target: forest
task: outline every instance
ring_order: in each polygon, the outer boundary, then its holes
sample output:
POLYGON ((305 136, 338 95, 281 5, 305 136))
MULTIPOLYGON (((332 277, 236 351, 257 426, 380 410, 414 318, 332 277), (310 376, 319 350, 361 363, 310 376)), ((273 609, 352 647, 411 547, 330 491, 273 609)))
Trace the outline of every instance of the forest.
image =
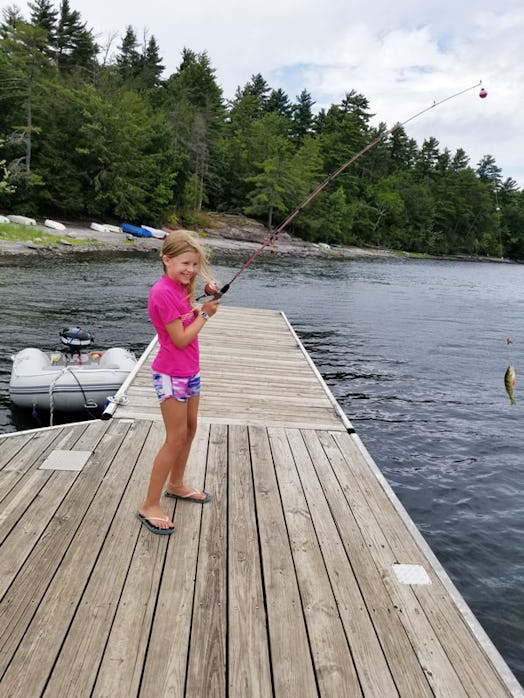
POLYGON ((183 49, 177 71, 167 76, 155 35, 139 35, 131 25, 102 45, 69 1, 33 0, 26 18, 16 4, 4 9, 0 29, 0 211, 73 220, 182 225, 196 229, 206 226, 206 211, 245 214, 273 229, 333 172, 372 141, 385 135, 296 217, 289 232, 310 241, 344 245, 377 246, 417 253, 475 255, 524 260, 524 194, 511 177, 504 180, 494 158, 488 154, 473 165, 464 149, 451 152, 430 136, 419 145, 400 127, 393 130, 385 122, 373 127, 368 98, 349 87, 340 103, 316 110, 314 98, 306 89, 292 99, 281 89, 271 87, 261 74, 252 75, 230 100, 225 99, 208 53, 183 49))

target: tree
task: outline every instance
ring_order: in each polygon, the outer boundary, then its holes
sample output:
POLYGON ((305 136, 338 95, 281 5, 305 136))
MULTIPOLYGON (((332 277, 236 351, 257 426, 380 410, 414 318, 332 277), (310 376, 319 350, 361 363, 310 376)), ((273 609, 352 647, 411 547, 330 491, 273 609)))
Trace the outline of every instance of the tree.
MULTIPOLYGON (((334 172, 372 140, 370 136, 369 121, 373 115, 368 112, 368 101, 361 95, 353 90, 344 96, 344 100, 338 105, 332 105, 327 112, 321 111, 315 121, 315 130, 320 140, 324 163, 324 171, 328 173, 334 172)), ((339 182, 344 188, 348 201, 362 194, 360 176, 366 165, 366 157, 363 157, 342 175, 339 182)))
MULTIPOLYGON (((1 197, 14 192, 15 191, 15 187, 9 183, 10 174, 6 165, 6 161, 0 159, 0 201, 1 197)), ((5 143, 0 139, 0 151, 5 143)))
POLYGON ((145 97, 133 91, 117 90, 111 98, 103 97, 92 86, 84 84, 75 89, 64 85, 48 98, 50 121, 46 125, 47 138, 39 150, 38 157, 39 170, 47 182, 42 201, 48 209, 52 206, 64 215, 95 216, 142 222, 159 220, 172 201, 172 191, 175 174, 173 170, 172 129, 166 117, 150 107, 145 97))
MULTIPOLYGON (((182 52, 181 65, 175 74, 171 75, 165 83, 159 98, 162 108, 170 113, 174 129, 176 158, 180 166, 176 193, 180 203, 183 199, 186 207, 192 202, 193 211, 199 211, 206 197, 206 185, 210 170, 210 159, 222 126, 224 114, 222 92, 216 81, 215 74, 206 51, 198 54, 186 48, 182 52)), ((186 208, 186 216, 190 213, 186 208)))
POLYGON ((231 118, 235 118, 237 113, 243 114, 247 114, 249 119, 256 120, 262 118, 264 114, 268 111, 268 104, 271 88, 260 73, 252 76, 250 81, 245 84, 243 88, 237 88, 235 98, 230 106, 230 110, 231 118))
POLYGON ((311 133, 313 129, 313 107, 315 103, 309 93, 305 89, 297 97, 297 102, 293 105, 292 112, 292 120, 291 135, 299 144, 303 142, 307 134, 311 133))
POLYGON ((392 171, 405 171, 413 168, 416 162, 417 150, 416 141, 408 137, 403 127, 398 127, 389 137, 388 142, 392 171))
POLYGON ((276 90, 272 90, 266 102, 266 111, 270 112, 274 112, 290 120, 293 111, 293 107, 290 102, 289 98, 285 92, 280 88, 276 90))
POLYGON ((140 46, 134 30, 131 26, 128 26, 121 45, 119 54, 116 60, 117 69, 122 81, 132 88, 139 90, 147 90, 157 87, 160 83, 160 77, 164 69, 159 53, 159 48, 154 36, 148 38, 145 34, 143 45, 140 46))
POLYGON ((490 155, 486 155, 478 162, 476 173, 481 181, 488 182, 498 186, 501 182, 501 169, 496 164, 494 157, 490 155))
POLYGON ((141 59, 140 53, 138 49, 139 45, 135 32, 132 26, 128 26, 122 41, 116 61, 117 69, 121 77, 124 82, 132 82, 139 72, 141 59))
POLYGON ((469 163, 470 159, 462 148, 458 148, 450 164, 451 167, 454 172, 458 172, 463 171, 469 167, 469 163))
POLYGON ((42 88, 42 78, 49 67, 49 63, 46 52, 48 36, 46 30, 18 20, 14 26, 8 25, 4 26, 0 46, 0 65, 5 69, 3 87, 1 98, 8 100, 8 107, 4 127, 7 138, 8 150, 12 151, 13 157, 9 167, 13 178, 25 178, 27 184, 31 178, 33 139, 38 129, 33 120, 33 104, 36 91, 42 88))
POLYGON ((2 14, 3 20, 1 28, 1 32, 2 38, 5 38, 11 31, 15 29, 20 22, 24 22, 23 16, 19 8, 15 5, 11 5, 2 9, 2 14))
POLYGON ((247 178, 247 182, 254 185, 247 195, 249 203, 244 209, 245 213, 257 216, 265 216, 268 228, 272 229, 274 214, 283 215, 288 209, 289 192, 293 183, 289 170, 292 150, 288 140, 279 133, 281 116, 273 114, 262 120, 257 125, 260 140, 264 143, 264 154, 257 163, 257 174, 247 178))
POLYGON ((393 175, 378 179, 370 185, 366 198, 372 206, 375 217, 372 223, 372 234, 368 242, 378 245, 386 245, 388 240, 391 240, 393 236, 397 236, 396 242, 399 243, 398 232, 403 226, 405 222, 405 206, 397 185, 397 178, 393 175))
POLYGON ((58 20, 58 11, 54 9, 51 0, 34 0, 34 2, 29 2, 28 5, 30 9, 30 21, 33 26, 38 27, 46 32, 48 45, 46 51, 48 58, 55 59, 56 55, 58 20))
POLYGON ((428 182, 420 179, 414 171, 405 171, 397 175, 397 189, 403 200, 405 212, 404 237, 401 243, 401 249, 416 252, 425 252, 439 254, 447 252, 443 238, 442 231, 435 229, 435 213, 436 205, 432 190, 428 182))
POLYGON ((433 137, 425 139, 417 155, 416 162, 416 169, 419 176, 423 178, 429 178, 434 174, 438 164, 440 154, 439 147, 439 141, 433 137))
POLYGON ((70 73, 75 70, 93 71, 98 50, 92 31, 87 29, 85 23, 83 23, 79 12, 70 8, 69 0, 61 0, 56 35, 56 58, 58 70, 62 73, 70 73))
POLYGON ((322 206, 322 234, 318 236, 317 240, 323 240, 329 243, 344 243, 348 242, 350 238, 349 233, 351 226, 350 222, 351 218, 350 206, 348 204, 344 190, 340 185, 327 194, 322 206))
POLYGON ((264 111, 264 108, 267 104, 271 88, 260 73, 252 76, 250 81, 245 86, 242 94, 254 96, 260 103, 261 111, 264 111))
POLYGON ((152 36, 146 41, 142 64, 142 84, 147 88, 157 87, 161 81, 161 76, 164 69, 160 55, 159 47, 154 36, 152 36))

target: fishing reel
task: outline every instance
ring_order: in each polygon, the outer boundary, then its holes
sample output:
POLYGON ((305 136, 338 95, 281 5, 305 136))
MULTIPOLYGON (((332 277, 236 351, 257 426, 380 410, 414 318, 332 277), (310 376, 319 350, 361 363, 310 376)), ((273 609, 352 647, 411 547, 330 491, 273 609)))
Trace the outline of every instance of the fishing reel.
POLYGON ((199 301, 205 299, 209 299, 218 300, 229 290, 230 284, 225 284, 222 288, 218 289, 213 285, 208 283, 204 289, 204 294, 200 296, 195 300, 199 301))

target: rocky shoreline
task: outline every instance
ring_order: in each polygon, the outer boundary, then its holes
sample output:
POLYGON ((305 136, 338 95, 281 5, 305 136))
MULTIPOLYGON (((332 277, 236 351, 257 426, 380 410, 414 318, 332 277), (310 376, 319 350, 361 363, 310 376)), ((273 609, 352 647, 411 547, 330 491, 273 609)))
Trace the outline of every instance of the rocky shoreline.
MULTIPOLYGON (((85 224, 67 223, 64 231, 60 232, 58 242, 50 244, 38 240, 38 232, 56 235, 56 231, 49 229, 42 225, 30 226, 35 233, 31 242, 24 241, 22 234, 20 241, 4 240, 0 239, 0 256, 13 255, 58 255, 89 252, 158 253, 162 245, 162 240, 155 238, 141 238, 127 235, 123 232, 113 232, 94 230, 85 224)), ((269 236, 268 229, 259 223, 241 216, 222 215, 213 222, 216 227, 205 227, 201 232, 201 242, 213 251, 228 254, 255 251, 269 236)), ((387 250, 367 249, 352 247, 336 247, 308 242, 284 232, 280 233, 276 241, 266 247, 264 254, 282 254, 298 256, 315 256, 335 258, 387 257, 396 256, 393 252, 387 250)), ((20 226, 23 232, 27 232, 27 226, 20 226)))
MULTIPOLYGON (((67 254, 96 253, 159 253, 163 240, 156 238, 140 238, 125 233, 113 226, 114 232, 91 229, 87 223, 64 223, 66 229, 59 233, 43 225, 29 226, 34 233, 30 242, 26 240, 28 226, 20 225, 21 232, 20 240, 8 240, 0 238, 0 257, 25 255, 60 256, 67 254), (39 233, 55 236, 56 242, 50 244, 39 238, 39 233)), ((297 257, 318 257, 332 259, 397 258, 411 257, 473 262, 519 263, 508 259, 460 255, 450 256, 414 255, 410 253, 379 248, 365 248, 350 246, 333 246, 305 241, 285 231, 279 234, 275 242, 265 248, 263 255, 289 255, 297 257)), ((210 226, 199 229, 200 241, 213 253, 223 255, 252 254, 269 238, 269 230, 258 222, 240 215, 226 214, 209 214, 210 226)))

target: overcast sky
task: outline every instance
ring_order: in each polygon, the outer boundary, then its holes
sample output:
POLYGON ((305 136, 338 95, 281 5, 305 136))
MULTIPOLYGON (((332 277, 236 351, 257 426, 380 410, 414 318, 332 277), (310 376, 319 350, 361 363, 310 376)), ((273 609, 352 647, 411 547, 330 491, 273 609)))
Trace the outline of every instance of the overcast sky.
MULTIPOLYGON (((524 72, 524 6, 523 0, 398 0, 315 0, 146 0, 70 0, 71 8, 79 11, 88 28, 92 28, 101 46, 114 36, 113 47, 117 48, 128 24, 133 27, 138 37, 155 35, 165 67, 164 78, 177 69, 183 48, 207 52, 225 97, 232 98, 237 86, 242 86, 256 73, 261 73, 272 88, 282 88, 292 100, 305 88, 319 107, 339 102, 353 88, 368 99, 377 124, 381 120, 390 127, 413 116, 430 105, 481 81, 489 96, 480 100, 478 87, 429 111, 406 126, 406 132, 420 143, 430 135, 438 139, 441 149, 463 147, 474 167, 483 155, 493 155, 505 178, 511 177, 524 189, 524 129, 522 123, 524 72)), ((28 16, 27 3, 14 1, 1 6, 16 4, 28 16)))

